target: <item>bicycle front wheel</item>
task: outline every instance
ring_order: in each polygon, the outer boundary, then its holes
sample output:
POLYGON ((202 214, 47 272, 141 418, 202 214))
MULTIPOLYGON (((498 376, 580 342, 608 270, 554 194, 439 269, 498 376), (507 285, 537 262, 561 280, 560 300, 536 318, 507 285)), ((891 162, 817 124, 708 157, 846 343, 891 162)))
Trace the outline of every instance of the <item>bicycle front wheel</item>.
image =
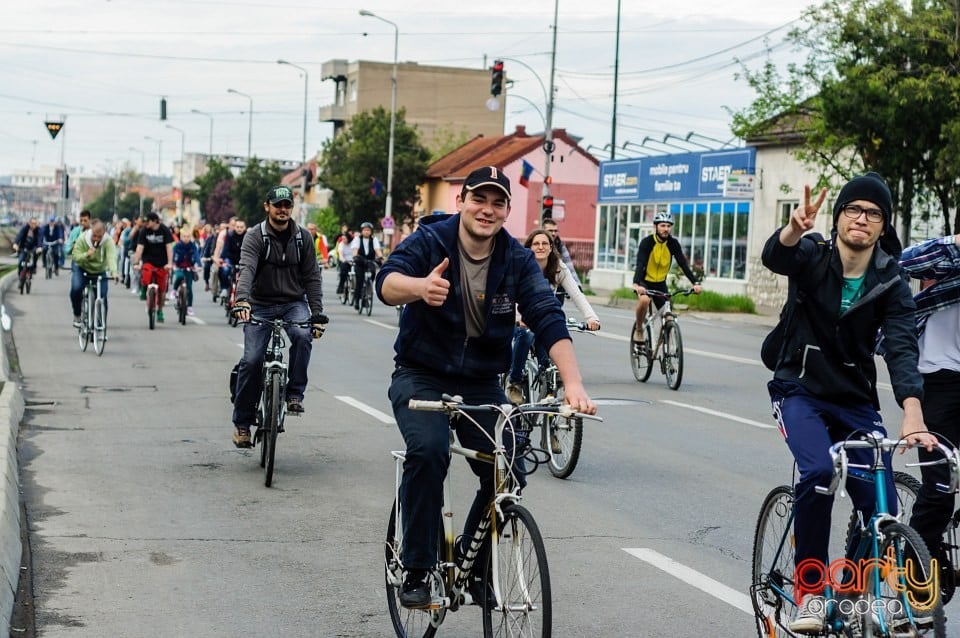
POLYGON ((516 636, 549 638, 552 631, 552 611, 550 579, 545 548, 540 532, 531 514, 521 506, 515 504, 503 506, 503 517, 491 533, 496 547, 491 549, 491 560, 485 565, 483 583, 485 588, 493 587, 499 599, 493 602, 487 595, 483 601, 483 632, 485 638, 516 636))
POLYGON ((104 303, 102 299, 97 299, 94 304, 94 322, 92 332, 95 351, 99 357, 102 355, 105 347, 106 335, 106 318, 105 314, 104 303))
POLYGON ((85 291, 82 301, 80 320, 80 326, 78 329, 78 340, 81 351, 86 351, 89 340, 89 296, 85 291))
POLYGON ((630 349, 631 365, 633 373, 637 381, 644 382, 648 379, 651 373, 653 361, 652 352, 652 334, 649 325, 644 326, 643 330, 645 342, 638 342, 633 338, 636 331, 636 323, 634 323, 631 329, 630 342, 630 349))
POLYGON ((269 488, 272 484, 275 461, 276 445, 280 424, 281 396, 280 380, 279 375, 273 374, 270 378, 270 386, 264 390, 269 392, 269 402, 266 425, 263 440, 265 459, 265 478, 264 485, 269 488))
MULTIPOLYGON (((402 607, 399 597, 404 577, 404 572, 401 560, 402 542, 403 538, 402 525, 398 525, 397 518, 398 509, 396 501, 390 512, 385 547, 385 581, 388 611, 395 631, 398 638, 430 637, 434 636, 445 615, 445 610, 441 607, 434 609, 410 609, 402 607)), ((430 577, 432 594, 440 594, 441 586, 434 571, 430 577)), ((440 536, 441 542, 443 537, 442 532, 440 536)))
POLYGON ((150 330, 155 329, 156 320, 157 298, 157 288, 151 285, 147 287, 147 302, 148 324, 150 330))
POLYGON ((676 390, 680 387, 683 375, 683 349, 680 328, 676 320, 664 322, 663 333, 663 369, 669 389, 676 390))
POLYGON ((365 307, 366 316, 370 316, 372 312, 373 298, 373 289, 372 284, 368 283, 365 288, 364 295, 363 303, 365 307))
POLYGON ((782 485, 773 489, 766 497, 761 508, 755 531, 753 553, 751 594, 759 637, 784 638, 794 636, 786 628, 796 607, 794 600, 794 575, 795 543, 793 525, 794 492, 792 486, 782 485))
MULTIPOLYGON (((552 475, 558 478, 567 478, 572 474, 578 462, 582 444, 583 426, 582 418, 565 418, 558 415, 544 414, 541 420, 542 447, 548 452, 548 468, 552 475)), ((564 390, 555 368, 551 366, 545 383, 547 393, 563 401, 564 390)))
POLYGON ((186 292, 185 285, 181 284, 177 292, 177 301, 178 319, 182 326, 186 324, 187 311, 186 292))

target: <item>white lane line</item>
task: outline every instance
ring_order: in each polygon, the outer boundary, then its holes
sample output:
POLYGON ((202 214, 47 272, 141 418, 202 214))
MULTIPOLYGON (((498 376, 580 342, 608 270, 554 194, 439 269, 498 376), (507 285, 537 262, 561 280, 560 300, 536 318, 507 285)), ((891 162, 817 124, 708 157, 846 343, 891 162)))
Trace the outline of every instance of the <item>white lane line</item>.
POLYGON ((205 321, 198 317, 194 316, 188 316, 187 319, 199 325, 208 325, 205 321))
POLYGON ((668 574, 752 616, 754 612, 749 596, 731 588, 701 573, 649 548, 621 548, 626 552, 668 574))
POLYGON ((385 424, 391 425, 395 424, 395 420, 390 416, 349 396, 335 396, 335 398, 371 416, 385 424))
MULTIPOLYGON (((711 352, 688 348, 684 348, 684 353, 696 355, 708 358, 718 359, 741 364, 761 366, 762 362, 758 360, 711 352)), ((599 331, 592 333, 599 337, 625 342, 629 341, 629 337, 617 334, 599 331)))
POLYGON ((755 421, 734 415, 702 407, 669 400, 661 400, 660 402, 674 406, 684 408, 695 411, 749 425, 755 427, 765 429, 775 429, 777 426, 755 421))
POLYGON ((387 324, 376 320, 368 319, 364 319, 365 322, 387 329, 392 330, 398 330, 398 325, 393 325, 387 324))

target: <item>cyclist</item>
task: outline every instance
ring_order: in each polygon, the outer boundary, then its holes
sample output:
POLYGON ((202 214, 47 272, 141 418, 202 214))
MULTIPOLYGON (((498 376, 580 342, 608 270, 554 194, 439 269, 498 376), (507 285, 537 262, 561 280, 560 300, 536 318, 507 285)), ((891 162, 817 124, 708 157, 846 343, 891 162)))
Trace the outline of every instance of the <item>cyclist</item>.
POLYGON ((542 229, 548 233, 554 248, 557 252, 563 264, 566 266, 570 273, 576 275, 576 269, 568 249, 561 239, 559 235, 558 223, 552 218, 545 218, 541 224, 542 229))
POLYGON ((38 226, 38 220, 32 217, 18 232, 12 247, 14 252, 18 254, 18 268, 26 267, 30 269, 31 274, 36 273, 36 265, 42 243, 41 236, 41 230, 38 226))
POLYGON ((362 222, 360 235, 353 238, 351 245, 353 253, 353 259, 356 288, 354 292, 354 307, 359 310, 361 292, 365 274, 368 269, 375 274, 376 270, 376 264, 382 262, 382 249, 379 240, 372 236, 373 230, 373 224, 369 222, 362 222))
POLYGON ((328 260, 329 254, 328 248, 325 237, 319 233, 317 225, 313 222, 307 223, 307 229, 311 235, 315 251, 316 257, 321 266, 321 271, 326 265, 328 260))
POLYGON ((64 242, 63 231, 62 226, 59 225, 55 216, 51 216, 46 224, 41 230, 41 239, 44 250, 44 265, 46 268, 49 259, 53 259, 54 273, 58 274, 61 256, 60 251, 61 246, 64 242))
POLYGON ((342 234, 338 239, 337 250, 339 277, 337 291, 338 295, 342 293, 347 285, 349 273, 353 266, 353 262, 354 254, 352 246, 352 241, 342 234))
POLYGON ((155 282, 158 286, 156 321, 162 323, 164 319, 163 310, 167 285, 168 273, 172 266, 172 245, 174 241, 172 233, 168 227, 161 223, 159 215, 153 211, 145 215, 145 224, 137 234, 137 248, 133 259, 134 267, 141 269, 140 288, 140 300, 146 300, 147 285, 155 282))
POLYGON ((176 269, 173 280, 172 290, 177 290, 182 282, 186 283, 187 316, 194 316, 193 303, 193 291, 192 286, 195 279, 195 269, 200 266, 200 256, 198 247, 189 228, 185 227, 181 232, 179 241, 174 244, 172 258, 176 269))
MULTIPOLYGON (((559 292, 561 288, 569 295, 586 322, 588 330, 594 331, 600 328, 599 318, 580 289, 576 278, 562 261, 548 229, 544 228, 532 231, 523 244, 532 251, 539 267, 555 292, 559 292)), ((527 354, 534 342, 534 334, 518 316, 514 335, 512 363, 508 379, 507 396, 513 404, 523 403, 523 396, 520 383, 527 354)), ((542 367, 548 358, 545 350, 538 342, 537 351, 539 363, 542 367)))
MULTIPOLYGON (((635 311, 636 327, 633 340, 641 344, 645 338, 642 328, 651 299, 645 294, 648 289, 664 293, 668 292, 666 281, 673 260, 675 260, 691 283, 695 294, 699 294, 702 289, 685 256, 678 240, 671 235, 673 220, 668 212, 659 212, 654 217, 655 232, 642 240, 638 247, 636 266, 633 281, 633 290, 639 296, 635 311)), ((658 297, 653 297, 657 310, 663 306, 665 299, 658 297)))
POLYGON ((214 232, 212 227, 203 242, 201 259, 203 263, 203 278, 205 283, 204 290, 209 292, 211 283, 211 271, 214 259, 214 252, 218 235, 218 232, 214 232))
POLYGON ((241 259, 241 250, 246 230, 246 224, 244 220, 236 219, 233 226, 233 230, 229 230, 226 234, 219 254, 220 260, 219 274, 221 299, 227 299, 231 288, 235 270, 241 259))
MULTIPOLYGON (((801 291, 805 299, 801 305, 788 300, 791 328, 776 362, 774 379, 768 384, 774 415, 796 461, 799 476, 795 489, 795 564, 811 560, 827 566, 833 496, 816 493, 815 486, 827 485, 834 474, 828 447, 858 430, 885 432, 879 410, 874 353, 877 329, 883 329, 886 361, 896 400, 904 410, 899 437, 932 450, 937 440, 925 427, 920 399, 923 395, 922 380, 917 369, 917 341, 914 317, 916 306, 896 260, 900 250, 892 220, 892 197, 886 184, 877 173, 868 173, 844 184, 834 204, 831 240, 804 234, 811 229, 828 190, 824 188, 812 204, 810 186, 805 187, 804 204, 793 211, 788 225, 776 231, 765 243, 761 262, 776 274, 787 275, 792 296, 801 291)), ((805 590, 788 630, 801 634, 820 634, 824 629, 825 602, 821 585, 807 582, 800 573, 797 580, 798 593, 805 590)), ((856 508, 867 521, 874 508, 873 486, 852 478, 846 485, 856 508)), ((898 504, 888 457, 887 493, 889 510, 896 514, 898 504)), ((850 464, 872 463, 869 450, 850 450, 850 464)))
MULTIPOLYGON (((236 293, 236 313, 240 321, 247 322, 252 314, 265 321, 281 318, 290 321, 303 322, 311 320, 312 330, 290 326, 286 331, 290 339, 289 379, 286 391, 288 413, 301 414, 305 411, 302 404, 307 382, 307 373, 312 349, 311 336, 318 339, 323 333, 324 325, 318 320, 323 311, 320 272, 307 231, 292 220, 293 191, 287 186, 275 186, 268 192, 264 203, 267 219, 258 225, 259 231, 247 232, 242 244, 241 267, 236 293)), ((262 391, 261 369, 272 328, 268 325, 252 325, 248 323, 244 327, 244 351, 238 370, 233 416, 233 442, 238 448, 251 447, 250 428, 254 422, 257 403, 262 391)))
MULTIPOLYGON (((960 344, 957 337, 960 324, 960 305, 957 293, 960 286, 960 234, 929 240, 905 249, 899 263, 911 277, 924 280, 928 284, 916 297, 919 352, 919 371, 924 379, 922 406, 925 422, 930 430, 942 436, 955 448, 960 446, 960 344)), ((954 511, 955 495, 938 490, 938 483, 949 484, 949 469, 939 465, 921 466, 922 484, 909 523, 920 535, 930 550, 932 558, 941 559, 942 537, 954 511)), ((937 455, 920 448, 918 453, 920 462, 934 461, 937 455)))
MULTIPOLYGON (((407 304, 394 347, 396 365, 388 395, 407 450, 400 490, 405 538, 402 560, 407 572, 399 595, 402 606, 421 609, 431 604, 427 575, 437 562, 437 523, 441 510, 442 488, 449 460, 449 423, 443 413, 412 411, 407 407, 409 399, 439 399, 443 393, 462 395, 467 404, 503 403, 507 400, 497 378, 509 365, 516 306, 539 336, 559 370, 565 387, 565 400, 575 410, 593 414, 596 410, 583 385, 562 310, 533 256, 502 227, 510 212, 510 181, 497 167, 487 166, 470 172, 456 198, 457 215, 424 217, 417 231, 408 236, 391 254, 376 278, 378 296, 387 305, 407 304)), ((470 539, 495 488, 489 466, 471 459, 470 467, 480 479, 480 488, 465 522, 464 537, 470 539)), ((475 415, 488 435, 462 420, 456 430, 465 447, 490 451, 495 415, 475 415)), ((470 591, 483 595, 473 577, 470 591)))
POLYGON ((89 229, 91 221, 91 212, 85 208, 79 215, 79 223, 73 226, 67 239, 64 248, 66 254, 72 255, 72 251, 74 243, 81 233, 89 229))
POLYGON ((107 310, 107 298, 109 273, 116 263, 117 251, 113 240, 106 232, 105 224, 99 219, 92 222, 90 228, 82 233, 73 244, 71 285, 69 294, 73 312, 73 327, 79 329, 80 325, 83 293, 87 278, 95 278, 102 274, 107 275, 100 283, 100 293, 104 300, 104 309, 105 315, 107 310))

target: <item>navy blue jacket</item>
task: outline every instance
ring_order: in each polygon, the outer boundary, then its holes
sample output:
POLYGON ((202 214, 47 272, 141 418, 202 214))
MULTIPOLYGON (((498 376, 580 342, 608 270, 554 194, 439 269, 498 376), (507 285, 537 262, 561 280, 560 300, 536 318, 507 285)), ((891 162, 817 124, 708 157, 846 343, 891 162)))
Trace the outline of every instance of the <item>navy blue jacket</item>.
POLYGON ((841 315, 840 310, 843 274, 840 258, 832 243, 815 234, 806 235, 792 248, 779 243, 779 229, 767 240, 762 253, 762 263, 775 273, 788 276, 791 286, 798 285, 805 295, 804 302, 792 321, 782 361, 778 365, 775 378, 798 383, 820 398, 844 404, 867 402, 880 409, 876 389, 877 375, 874 356, 878 328, 883 332, 884 355, 896 399, 899 405, 908 397, 923 398, 922 379, 918 371, 918 349, 915 322, 916 305, 897 261, 877 245, 865 274, 863 296, 841 315), (820 271, 825 275, 817 281, 811 281, 820 271))
POLYGON ((499 231, 489 266, 485 299, 486 319, 483 335, 468 339, 460 278, 460 259, 458 245, 459 214, 445 217, 435 216, 422 219, 416 232, 405 239, 392 253, 377 275, 376 288, 379 298, 383 301, 381 289, 385 278, 395 272, 414 277, 425 277, 447 257, 451 261, 443 276, 451 283, 449 295, 441 307, 430 306, 421 300, 408 304, 402 316, 399 334, 395 344, 395 361, 400 365, 425 369, 441 374, 471 377, 490 377, 506 371, 510 365, 513 333, 516 321, 515 305, 542 345, 548 349, 559 340, 570 338, 560 305, 529 249, 524 247, 503 229, 499 231))

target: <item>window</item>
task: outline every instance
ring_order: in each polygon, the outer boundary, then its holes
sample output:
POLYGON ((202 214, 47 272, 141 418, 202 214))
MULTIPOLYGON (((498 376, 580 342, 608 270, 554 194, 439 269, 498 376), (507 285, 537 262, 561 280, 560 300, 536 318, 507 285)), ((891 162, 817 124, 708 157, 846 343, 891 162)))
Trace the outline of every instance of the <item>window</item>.
POLYGON ((779 226, 784 226, 788 224, 792 213, 795 209, 799 207, 799 200, 779 200, 777 206, 779 213, 779 226))
POLYGON ((352 78, 349 82, 349 102, 356 102, 357 98, 357 80, 352 78))

